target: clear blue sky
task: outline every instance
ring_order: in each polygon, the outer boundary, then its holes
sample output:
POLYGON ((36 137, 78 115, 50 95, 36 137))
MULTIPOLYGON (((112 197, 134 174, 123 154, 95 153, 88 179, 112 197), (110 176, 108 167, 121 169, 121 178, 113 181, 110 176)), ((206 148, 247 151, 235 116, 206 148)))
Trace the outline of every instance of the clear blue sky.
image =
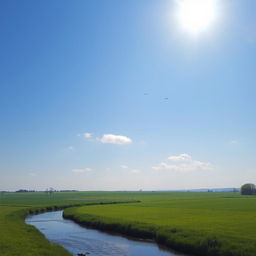
POLYGON ((27 0, 6 0, 0 2, 0 176, 0 190, 29 189, 44 189, 51 186, 57 189, 103 190, 128 189, 184 189, 208 187, 237 187, 246 182, 256 182, 256 100, 256 0, 218 0, 218 16, 213 24, 205 31, 195 36, 185 31, 174 19, 178 1, 166 0, 83 0, 47 0, 43 1, 27 0))

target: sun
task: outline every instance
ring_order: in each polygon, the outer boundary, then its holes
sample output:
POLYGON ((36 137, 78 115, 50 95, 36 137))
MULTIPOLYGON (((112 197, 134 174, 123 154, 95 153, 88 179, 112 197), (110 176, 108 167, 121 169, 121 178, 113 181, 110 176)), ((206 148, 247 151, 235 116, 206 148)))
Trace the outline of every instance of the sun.
POLYGON ((193 34, 198 34, 204 31, 206 31, 215 20, 217 15, 217 5, 216 0, 179 0, 178 3, 178 20, 180 24, 184 29, 193 34))

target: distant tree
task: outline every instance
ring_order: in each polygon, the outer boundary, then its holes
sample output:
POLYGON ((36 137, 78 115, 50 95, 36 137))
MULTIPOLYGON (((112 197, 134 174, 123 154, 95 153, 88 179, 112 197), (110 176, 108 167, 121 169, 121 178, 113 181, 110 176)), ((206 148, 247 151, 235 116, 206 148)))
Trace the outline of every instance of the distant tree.
POLYGON ((256 194, 256 186, 254 184, 248 183, 243 185, 242 184, 241 190, 241 194, 244 195, 252 195, 256 194))
POLYGON ((14 192, 19 193, 29 192, 27 191, 29 190, 24 189, 20 189, 14 192))
POLYGON ((51 195, 55 192, 54 188, 51 187, 49 190, 49 194, 51 195))
POLYGON ((51 188, 47 188, 45 191, 46 194, 49 195, 53 195, 54 191, 55 192, 57 191, 53 189, 55 188, 49 187, 51 188))

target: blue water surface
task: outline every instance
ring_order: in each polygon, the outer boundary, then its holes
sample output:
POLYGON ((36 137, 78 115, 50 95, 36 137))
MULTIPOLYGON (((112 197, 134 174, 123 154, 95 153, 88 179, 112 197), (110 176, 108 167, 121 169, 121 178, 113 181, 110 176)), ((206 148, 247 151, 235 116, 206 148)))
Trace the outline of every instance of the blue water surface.
POLYGON ((154 243, 137 240, 132 240, 122 236, 83 227, 70 220, 63 219, 62 215, 63 211, 56 211, 54 212, 48 212, 36 215, 30 216, 26 218, 26 223, 34 226, 38 229, 52 242, 60 245, 67 249, 70 252, 75 255, 78 253, 90 252, 90 256, 161 256, 183 256, 181 254, 160 248, 154 243))

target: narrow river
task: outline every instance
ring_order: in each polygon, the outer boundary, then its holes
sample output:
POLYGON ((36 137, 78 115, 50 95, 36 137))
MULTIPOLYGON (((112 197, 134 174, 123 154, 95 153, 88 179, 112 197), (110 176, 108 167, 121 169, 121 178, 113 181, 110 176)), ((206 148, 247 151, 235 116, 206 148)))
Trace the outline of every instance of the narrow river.
POLYGON ((38 229, 52 242, 62 246, 75 255, 79 253, 89 252, 91 256, 163 256, 180 256, 183 254, 179 254, 165 250, 160 248, 154 243, 136 240, 131 240, 125 237, 111 234, 93 229, 89 229, 81 226, 70 220, 63 219, 62 215, 62 211, 57 211, 53 212, 48 212, 36 215, 30 216, 26 218, 26 223, 34 226, 38 229))

